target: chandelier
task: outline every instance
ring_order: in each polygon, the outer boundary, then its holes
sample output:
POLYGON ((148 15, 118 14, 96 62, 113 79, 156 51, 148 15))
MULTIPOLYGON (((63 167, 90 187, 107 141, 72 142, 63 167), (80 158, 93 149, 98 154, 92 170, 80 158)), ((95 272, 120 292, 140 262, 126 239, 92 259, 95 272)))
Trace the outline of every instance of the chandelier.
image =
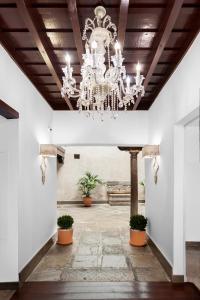
POLYGON ((64 73, 63 80, 63 86, 61 90, 62 97, 77 98, 77 106, 80 111, 86 111, 89 116, 96 111, 102 115, 104 111, 111 111, 112 117, 117 118, 117 110, 122 109, 127 110, 128 106, 135 103, 135 100, 139 95, 144 96, 144 88, 143 84, 144 76, 140 74, 141 68, 139 61, 136 67, 136 74, 134 77, 134 82, 131 86, 131 81, 129 76, 126 76, 126 70, 123 64, 124 59, 122 55, 120 45, 117 39, 117 29, 115 24, 111 22, 111 17, 107 15, 104 7, 99 6, 94 9, 95 16, 94 19, 87 18, 85 22, 85 27, 83 32, 82 39, 85 43, 85 54, 83 54, 83 63, 81 67, 81 72, 82 80, 79 87, 73 75, 73 69, 70 64, 70 56, 66 54, 66 66, 62 69, 64 73))

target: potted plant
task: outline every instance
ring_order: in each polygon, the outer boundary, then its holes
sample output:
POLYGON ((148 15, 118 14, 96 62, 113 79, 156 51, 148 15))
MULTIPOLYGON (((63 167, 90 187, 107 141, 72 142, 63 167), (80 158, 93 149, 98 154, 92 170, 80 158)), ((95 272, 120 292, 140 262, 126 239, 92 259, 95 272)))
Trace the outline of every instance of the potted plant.
POLYGON ((57 224, 59 228, 58 229, 58 238, 57 243, 62 245, 66 245, 74 243, 73 242, 73 230, 72 226, 74 222, 73 218, 69 215, 63 215, 57 219, 57 224))
POLYGON ((91 206, 92 202, 91 191, 98 185, 96 184, 100 184, 103 182, 99 179, 98 175, 93 175, 89 172, 86 172, 84 176, 81 178, 80 179, 78 183, 79 187, 79 190, 82 192, 84 205, 88 207, 91 206))
POLYGON ((145 246, 147 243, 146 228, 147 222, 147 218, 146 218, 142 215, 138 215, 140 214, 131 216, 130 221, 130 244, 134 246, 145 246))

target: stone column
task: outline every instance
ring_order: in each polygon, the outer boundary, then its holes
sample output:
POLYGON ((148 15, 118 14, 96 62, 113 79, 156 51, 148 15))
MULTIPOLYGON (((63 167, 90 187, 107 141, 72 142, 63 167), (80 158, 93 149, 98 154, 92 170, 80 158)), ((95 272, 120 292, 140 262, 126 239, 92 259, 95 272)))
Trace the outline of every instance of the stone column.
POLYGON ((131 150, 130 153, 130 161, 131 179, 131 197, 130 214, 131 216, 138 213, 138 177, 137 160, 137 155, 139 151, 137 150, 131 150))

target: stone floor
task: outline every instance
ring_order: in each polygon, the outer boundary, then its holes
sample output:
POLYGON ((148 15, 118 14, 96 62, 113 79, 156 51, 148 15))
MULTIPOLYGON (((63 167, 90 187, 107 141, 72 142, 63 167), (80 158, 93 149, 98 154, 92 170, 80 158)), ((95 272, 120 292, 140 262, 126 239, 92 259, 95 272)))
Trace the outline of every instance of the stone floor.
POLYGON ((187 281, 193 282, 200 290, 200 247, 199 245, 197 246, 187 246, 186 251, 186 271, 187 281))
MULTIPOLYGON (((110 206, 105 203, 100 205, 94 205, 88 208, 72 205, 58 207, 58 215, 69 214, 73 216, 74 220, 74 241, 73 245, 67 246, 60 246, 56 244, 51 248, 30 276, 27 281, 131 281, 135 280, 142 281, 167 281, 168 278, 160 264, 153 254, 148 246, 141 248, 131 247, 129 244, 129 213, 130 207, 126 206, 110 206)), ((144 207, 140 205, 140 211, 144 211, 144 207)))

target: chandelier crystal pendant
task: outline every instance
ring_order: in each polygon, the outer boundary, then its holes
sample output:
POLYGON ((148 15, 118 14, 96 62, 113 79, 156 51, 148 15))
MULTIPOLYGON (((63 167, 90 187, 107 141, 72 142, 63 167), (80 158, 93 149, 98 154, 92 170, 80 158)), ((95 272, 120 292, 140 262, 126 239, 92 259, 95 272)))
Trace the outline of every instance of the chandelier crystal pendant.
POLYGON ((104 7, 99 6, 94 9, 95 17, 93 20, 89 18, 86 19, 82 38, 85 42, 85 54, 83 54, 83 63, 81 67, 81 72, 82 80, 78 88, 75 78, 73 76, 73 69, 70 64, 70 58, 68 54, 66 56, 66 67, 62 69, 64 73, 63 80, 63 86, 61 90, 62 97, 77 98, 77 106, 80 111, 86 111, 89 116, 93 112, 98 112, 102 115, 104 111, 110 111, 115 119, 116 119, 118 110, 123 108, 127 111, 127 107, 134 103, 139 94, 144 95, 144 88, 143 84, 144 76, 140 74, 141 68, 140 64, 138 62, 136 69, 136 76, 134 76, 134 82, 131 86, 131 81, 129 76, 126 76, 126 70, 123 64, 124 59, 122 55, 120 45, 117 39, 117 29, 115 24, 111 22, 111 17, 107 15, 104 7), (113 55, 109 54, 112 50, 113 55))

